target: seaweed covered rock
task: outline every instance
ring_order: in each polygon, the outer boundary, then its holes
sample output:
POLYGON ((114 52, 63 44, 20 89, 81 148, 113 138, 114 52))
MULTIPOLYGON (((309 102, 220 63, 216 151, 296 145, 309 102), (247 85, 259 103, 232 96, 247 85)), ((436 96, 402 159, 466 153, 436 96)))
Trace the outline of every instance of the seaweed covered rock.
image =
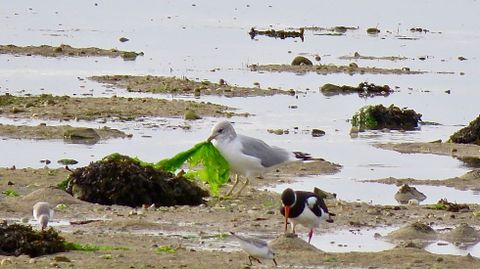
POLYGON ((426 196, 415 188, 416 187, 410 187, 409 185, 405 184, 397 191, 397 192, 394 197, 399 203, 404 204, 408 203, 410 200, 414 199, 420 202, 426 199, 426 196))
POLYGON ((467 144, 473 144, 480 145, 480 114, 476 119, 472 121, 469 125, 459 130, 452 135, 450 137, 449 142, 467 144))
POLYGON ((375 96, 388 96, 393 90, 387 85, 382 86, 371 83, 366 82, 362 82, 356 87, 345 85, 341 86, 328 83, 323 85, 320 90, 324 95, 329 96, 337 95, 342 94, 347 94, 356 93, 360 96, 364 97, 375 96))
POLYGON ((203 203, 203 197, 208 196, 208 192, 181 176, 176 176, 172 173, 159 169, 155 168, 151 165, 129 157, 118 154, 112 154, 99 161, 92 163, 88 166, 75 169, 69 177, 66 189, 66 191, 75 197, 85 201, 107 205, 116 204, 134 207, 146 204, 154 204, 158 206, 187 205, 197 205, 203 203))
POLYGON ((7 225, 5 222, 0 225, 0 255, 11 255, 18 256, 24 254, 34 257, 49 254, 66 251, 64 238, 58 235, 58 233, 51 228, 44 231, 34 231, 31 226, 27 226, 18 224, 7 225))
POLYGON ((362 131, 366 129, 382 129, 384 128, 396 130, 412 130, 418 127, 418 123, 421 119, 422 115, 411 109, 401 109, 392 104, 388 107, 381 105, 371 105, 362 107, 352 118, 351 122, 353 131, 362 131))

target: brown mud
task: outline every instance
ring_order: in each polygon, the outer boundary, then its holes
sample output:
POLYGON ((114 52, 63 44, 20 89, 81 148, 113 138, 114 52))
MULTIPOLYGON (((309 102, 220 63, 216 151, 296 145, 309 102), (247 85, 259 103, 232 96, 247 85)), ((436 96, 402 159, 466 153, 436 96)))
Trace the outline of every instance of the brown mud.
POLYGON ((7 94, 0 96, 0 116, 14 118, 30 118, 64 120, 86 120, 107 119, 122 120, 126 121, 130 120, 134 120, 140 117, 173 117, 182 118, 187 111, 193 111, 201 116, 220 117, 227 117, 237 115, 228 107, 211 103, 175 100, 167 100, 150 98, 146 98, 102 97, 95 98, 91 97, 82 98, 65 96, 54 96, 45 94, 37 96, 15 96, 7 94))
POLYGON ((106 57, 121 57, 125 60, 135 60, 137 56, 143 55, 143 52, 121 51, 114 49, 102 49, 93 47, 83 48, 75 48, 69 45, 62 44, 56 47, 47 45, 35 46, 25 46, 25 47, 13 45, 0 45, 0 54, 7 54, 20 55, 31 56, 33 55, 49 57, 97 57, 101 56, 106 57))
POLYGON ((263 72, 289 72, 301 74, 312 72, 319 74, 332 74, 336 73, 359 74, 395 74, 399 75, 420 74, 427 73, 424 71, 420 71, 412 70, 407 67, 394 69, 390 68, 368 67, 363 67, 353 63, 354 64, 346 65, 321 64, 315 65, 298 65, 276 64, 267 64, 263 65, 257 64, 250 65, 249 67, 252 71, 263 72))
POLYGON ((88 79, 106 84, 109 87, 114 87, 126 89, 131 92, 169 93, 168 94, 197 96, 208 95, 216 95, 230 97, 266 96, 269 96, 277 94, 285 94, 294 95, 295 92, 271 88, 269 89, 263 89, 256 87, 242 87, 230 85, 224 80, 220 80, 219 83, 215 83, 207 81, 195 81, 184 78, 153 76, 109 75, 105 75, 101 76, 93 76, 88 79))
MULTIPOLYGON (((83 130, 83 128, 76 128, 69 125, 62 125, 56 126, 52 125, 40 124, 36 126, 18 125, 0 124, 0 137, 16 139, 29 139, 42 140, 59 139, 72 140, 72 134, 75 134, 75 130, 83 130)), ((98 135, 98 140, 103 140, 115 138, 122 138, 131 137, 131 136, 119 130, 106 127, 101 128, 93 129, 91 130, 98 135)))
MULTIPOLYGON (((94 268, 100 264, 105 267, 126 268, 209 268, 216 266, 221 269, 227 264, 232 268, 246 268, 247 254, 230 247, 234 241, 226 235, 230 231, 273 238, 272 247, 277 253, 277 262, 282 266, 300 268, 324 267, 331 268, 398 268, 399 264, 412 268, 479 268, 480 260, 476 258, 441 254, 431 254, 421 249, 403 246, 380 252, 362 252, 330 253, 315 249, 301 239, 285 237, 283 219, 279 212, 281 204, 279 194, 258 189, 265 185, 289 181, 300 173, 311 176, 316 174, 335 173, 341 168, 333 163, 319 160, 308 163, 294 163, 267 174, 261 179, 254 179, 251 186, 247 187, 241 197, 228 199, 210 198, 205 206, 178 206, 151 208, 143 207, 134 209, 126 206, 92 204, 78 200, 63 191, 50 187, 59 183, 70 173, 64 169, 0 169, 0 189, 10 188, 19 193, 18 197, 0 197, 0 215, 9 218, 31 218, 31 207, 36 201, 45 200, 53 204, 64 204, 57 208, 55 219, 70 220, 72 225, 62 228, 61 234, 70 242, 103 246, 123 247, 119 250, 102 250, 94 252, 72 251, 62 253, 69 261, 64 263, 55 260, 57 255, 44 256, 32 259, 26 256, 11 258, 6 262, 17 268, 61 267, 94 268)), ((480 212, 480 205, 472 204, 469 212, 448 212, 431 209, 423 206, 382 206, 342 201, 340 192, 337 200, 326 199, 330 211, 335 213, 335 223, 323 223, 316 233, 326 233, 341 229, 368 227, 401 226, 405 223, 425 222, 434 225, 460 226, 463 222, 478 227, 480 219, 471 212, 480 212)), ((300 226, 297 232, 303 236, 309 231, 300 226)), ((263 266, 273 269, 273 262, 265 260, 263 266)), ((221 191, 225 192, 229 186, 225 186, 221 191)))

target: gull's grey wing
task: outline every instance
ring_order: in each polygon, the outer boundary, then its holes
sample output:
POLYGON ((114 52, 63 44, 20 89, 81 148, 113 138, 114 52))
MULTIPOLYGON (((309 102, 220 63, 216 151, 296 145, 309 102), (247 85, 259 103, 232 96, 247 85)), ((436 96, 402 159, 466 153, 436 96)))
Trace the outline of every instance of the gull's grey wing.
POLYGON ((52 206, 49 204, 45 202, 40 202, 36 204, 35 203, 34 209, 37 213, 37 216, 44 215, 51 216, 51 214, 52 206))
POLYGON ((275 147, 270 146, 261 140, 255 138, 242 135, 238 135, 242 146, 242 153, 251 156, 261 159, 261 164, 265 167, 270 167, 284 162, 289 160, 291 153, 281 148, 275 147))
POLYGON ((244 242, 248 244, 254 245, 259 248, 268 247, 268 243, 267 242, 260 239, 251 237, 247 237, 235 234, 236 233, 230 233, 239 240, 244 242))

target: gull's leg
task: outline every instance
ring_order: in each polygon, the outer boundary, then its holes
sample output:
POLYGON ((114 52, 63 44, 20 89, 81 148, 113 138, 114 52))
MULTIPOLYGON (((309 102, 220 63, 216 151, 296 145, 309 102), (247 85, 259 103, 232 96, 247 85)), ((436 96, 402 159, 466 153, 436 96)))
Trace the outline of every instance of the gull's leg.
POLYGON ((235 189, 239 182, 239 178, 238 174, 235 174, 235 181, 233 185, 230 190, 229 190, 225 196, 227 197, 232 195, 230 194, 232 194, 234 189, 235 189))
POLYGON ((235 195, 237 197, 239 197, 244 188, 249 184, 249 178, 247 177, 245 177, 246 179, 243 186, 241 188, 235 195))

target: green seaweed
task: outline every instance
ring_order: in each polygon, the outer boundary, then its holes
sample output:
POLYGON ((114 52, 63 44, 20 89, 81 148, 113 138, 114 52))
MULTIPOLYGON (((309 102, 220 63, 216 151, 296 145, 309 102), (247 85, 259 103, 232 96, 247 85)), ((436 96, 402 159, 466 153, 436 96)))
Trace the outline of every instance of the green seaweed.
POLYGON ((164 245, 166 246, 160 246, 155 249, 155 252, 159 254, 164 253, 168 253, 172 254, 176 253, 176 248, 173 247, 168 245, 164 245))
POLYGON ((118 247, 112 246, 103 246, 88 244, 84 244, 69 242, 64 242, 65 249, 70 250, 84 251, 88 252, 103 251, 122 250, 130 250, 126 247, 121 247, 123 246, 118 247))
POLYGON ((358 127, 360 129, 375 129, 378 125, 378 123, 375 118, 372 114, 372 106, 365 106, 360 109, 360 111, 355 114, 352 118, 352 126, 358 127))
POLYGON ((208 183, 211 191, 215 195, 217 195, 219 188, 229 180, 229 167, 228 163, 214 146, 211 142, 202 142, 195 145, 190 149, 180 153, 169 159, 165 159, 158 162, 153 166, 156 168, 168 171, 173 172, 180 168, 185 162, 189 163, 190 171, 185 174, 185 177, 190 178, 198 178, 204 182, 208 183), (204 166, 198 170, 191 169, 200 165, 204 166))
POLYGON ((3 191, 2 190, 2 194, 3 194, 8 197, 16 197, 20 195, 14 190, 12 189, 7 189, 3 191))

